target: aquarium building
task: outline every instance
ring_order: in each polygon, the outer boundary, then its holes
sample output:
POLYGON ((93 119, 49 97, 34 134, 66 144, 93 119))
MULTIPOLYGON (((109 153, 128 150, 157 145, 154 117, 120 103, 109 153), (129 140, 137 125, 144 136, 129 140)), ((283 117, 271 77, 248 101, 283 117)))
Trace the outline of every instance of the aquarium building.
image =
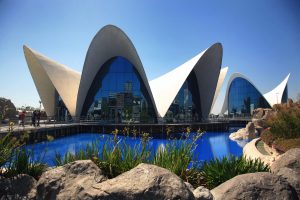
POLYGON ((24 45, 24 53, 31 74, 47 115, 62 119, 73 118, 80 118, 117 123, 137 122, 142 123, 155 123, 161 121, 175 122, 200 121, 208 116, 227 72, 227 68, 221 69, 222 57, 222 45, 218 42, 178 67, 156 79, 148 81, 141 61, 133 44, 123 31, 117 27, 109 25, 102 28, 94 37, 87 51, 82 73, 77 72, 69 67, 52 60, 24 45))

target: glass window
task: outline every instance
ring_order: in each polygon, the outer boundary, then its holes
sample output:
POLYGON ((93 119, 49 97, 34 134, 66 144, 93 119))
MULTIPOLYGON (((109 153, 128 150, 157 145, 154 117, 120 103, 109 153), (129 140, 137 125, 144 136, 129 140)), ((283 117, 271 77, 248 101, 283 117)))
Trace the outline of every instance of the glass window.
POLYGON ((259 108, 270 108, 270 106, 261 93, 248 81, 243 78, 239 77, 234 79, 231 83, 229 90, 228 97, 228 114, 231 116, 240 116, 244 117, 251 116, 254 109, 259 108))
POLYGON ((189 122, 196 121, 200 121, 202 116, 201 111, 200 96, 198 87, 197 83, 197 79, 195 74, 193 70, 191 73, 180 89, 169 108, 164 118, 164 121, 174 123, 189 122))
POLYGON ((151 123, 156 122, 156 115, 151 101, 144 84, 134 66, 129 61, 122 57, 115 57, 106 62, 98 72, 88 92, 82 111, 81 116, 85 116, 91 119, 95 119, 115 123, 126 123, 130 121, 135 122, 151 123))

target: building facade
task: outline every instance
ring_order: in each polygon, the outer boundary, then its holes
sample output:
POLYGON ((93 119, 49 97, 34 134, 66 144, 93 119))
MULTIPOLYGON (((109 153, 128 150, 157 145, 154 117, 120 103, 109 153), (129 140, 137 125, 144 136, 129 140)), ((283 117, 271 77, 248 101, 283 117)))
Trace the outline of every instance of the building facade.
POLYGON ((47 115, 66 120, 70 118, 77 119, 81 118, 112 123, 135 123, 180 122, 200 121, 207 118, 227 72, 227 68, 221 69, 222 57, 222 45, 218 42, 168 73, 149 82, 139 57, 132 43, 123 31, 117 27, 109 25, 102 28, 95 36, 89 46, 81 74, 64 65, 58 63, 24 45, 24 53, 28 66, 47 115))
POLYGON ((261 93, 250 80, 243 75, 238 73, 234 73, 230 78, 228 82, 225 99, 222 110, 223 114, 227 112, 228 116, 235 117, 233 116, 247 117, 251 116, 254 109, 259 108, 271 108, 275 104, 282 103, 286 103, 288 98, 288 91, 287 84, 290 74, 275 88, 271 91, 265 94, 261 93))

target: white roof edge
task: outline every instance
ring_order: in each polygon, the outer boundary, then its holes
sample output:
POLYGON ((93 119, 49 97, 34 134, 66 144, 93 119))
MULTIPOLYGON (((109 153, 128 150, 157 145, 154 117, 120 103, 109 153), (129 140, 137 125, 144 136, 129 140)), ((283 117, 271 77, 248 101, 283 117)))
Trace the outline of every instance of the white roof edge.
MULTIPOLYGON (((68 67, 48 58, 40 53, 32 49, 25 45, 24 46, 24 51, 28 64, 28 66, 32 74, 34 80, 40 82, 36 84, 36 86, 39 92, 41 85, 52 85, 58 93, 62 99, 65 105, 68 109, 71 115, 71 116, 75 116, 77 95, 80 79, 80 73, 68 67), (45 74, 42 76, 47 76, 40 80, 39 74, 45 74), (39 73, 34 73, 39 69, 39 73)), ((38 93, 43 100, 42 102, 47 104, 45 98, 55 98, 45 95, 42 91, 38 93)), ((49 114, 54 115, 54 111, 50 111, 50 109, 47 109, 49 114)), ((50 107, 44 105, 46 111, 46 107, 50 107)), ((55 105, 51 105, 52 108, 55 105)))
POLYGON ((262 96, 266 97, 265 98, 269 103, 272 106, 276 104, 281 103, 282 98, 283 94, 288 82, 290 76, 290 72, 281 83, 272 90, 262 96))
POLYGON ((87 52, 83 68, 78 94, 77 104, 76 109, 76 116, 80 116, 83 108, 84 103, 90 87, 97 73, 103 65, 105 63, 110 59, 117 56, 121 56, 127 59, 135 68, 138 72, 141 77, 143 82, 150 97, 151 103, 152 103, 157 116, 157 112, 154 99, 152 95, 148 80, 145 73, 142 63, 133 44, 126 34, 119 28, 115 26, 111 25, 107 25, 100 29, 94 37, 91 42, 87 52))
POLYGON ((223 68, 222 68, 219 75, 217 86, 214 97, 212 105, 212 109, 218 96, 221 88, 222 88, 223 84, 224 81, 228 71, 229 67, 227 66, 223 68))
POLYGON ((211 46, 194 57, 176 68, 165 74, 155 79, 150 81, 150 85, 157 108, 160 117, 164 117, 177 94, 180 89, 185 81, 188 77, 192 70, 194 70, 197 78, 199 90, 200 94, 206 94, 202 96, 200 95, 201 101, 201 109, 203 115, 208 115, 212 104, 216 89, 221 66, 222 56, 222 46, 220 43, 216 43, 211 46), (211 89, 214 91, 207 91, 211 89))

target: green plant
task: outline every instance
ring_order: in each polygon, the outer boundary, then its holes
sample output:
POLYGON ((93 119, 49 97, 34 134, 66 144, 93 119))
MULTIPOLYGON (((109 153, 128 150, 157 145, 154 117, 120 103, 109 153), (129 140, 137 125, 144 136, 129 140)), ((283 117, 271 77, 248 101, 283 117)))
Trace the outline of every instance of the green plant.
POLYGON ((12 137, 12 133, 10 132, 11 133, 7 133, 4 137, 0 139, 0 167, 2 167, 12 156, 13 150, 17 145, 17 143, 16 138, 12 137))
POLYGON ((202 166, 202 170, 201 174, 203 177, 205 182, 205 186, 209 189, 212 189, 216 187, 226 181, 238 175, 242 174, 260 172, 269 172, 270 170, 269 166, 264 164, 261 160, 257 159, 254 160, 248 159, 244 157, 238 157, 230 156, 229 158, 225 157, 221 159, 216 159, 209 161, 211 162, 206 163, 202 166))
POLYGON ((93 144, 87 144, 85 148, 80 148, 77 152, 76 150, 75 154, 68 152, 67 151, 63 157, 62 157, 60 153, 56 152, 55 151, 54 163, 56 166, 60 166, 77 160, 86 160, 88 159, 93 160, 97 160, 100 151, 99 146, 99 141, 97 140, 93 142, 91 143, 93 144))
POLYGON ((276 116, 269 121, 270 129, 270 130, 276 139, 278 138, 289 139, 296 138, 300 138, 300 110, 297 108, 290 108, 288 109, 283 109, 279 110, 277 116, 276 116))
MULTIPOLYGON (((202 133, 197 133, 195 137, 184 139, 174 140, 170 140, 168 144, 167 144, 163 147, 158 148, 154 155, 153 164, 160 166, 164 168, 168 169, 177 175, 183 178, 186 176, 185 174, 188 167, 192 161, 194 153, 195 148, 196 150, 197 144, 196 146, 196 141, 201 137, 202 133)), ((187 137, 190 134, 189 129, 186 134, 187 137)))
POLYGON ((42 157, 40 157, 37 162, 34 159, 34 152, 33 150, 29 151, 25 151, 27 150, 20 148, 18 148, 14 150, 13 156, 6 167, 5 170, 4 176, 9 177, 11 177, 20 174, 27 174, 37 179, 41 176, 41 174, 45 171, 47 167, 42 161, 42 157))

